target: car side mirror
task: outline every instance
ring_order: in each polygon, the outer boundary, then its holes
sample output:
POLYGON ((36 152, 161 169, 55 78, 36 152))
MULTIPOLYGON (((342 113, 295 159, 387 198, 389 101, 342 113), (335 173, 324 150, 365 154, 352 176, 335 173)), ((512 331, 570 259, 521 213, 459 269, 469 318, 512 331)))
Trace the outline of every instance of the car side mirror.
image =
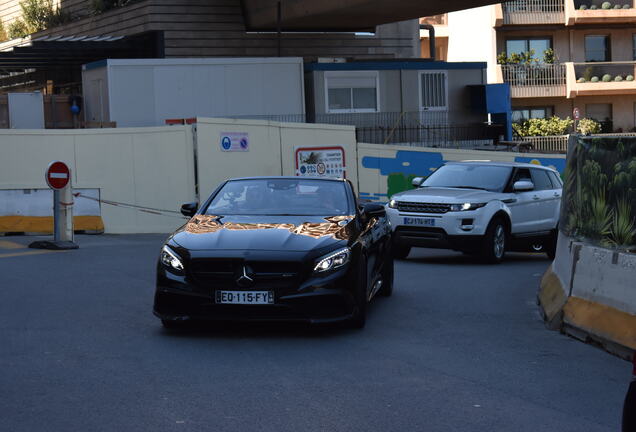
POLYGON ((515 182, 513 186, 513 190, 516 192, 530 191, 534 189, 534 185, 531 181, 527 180, 520 180, 515 182))
POLYGON ((421 187, 422 183, 424 182, 424 178, 422 177, 414 177, 412 181, 412 186, 414 186, 416 188, 421 187))
POLYGON ((185 216, 190 217, 194 216, 198 208, 199 204, 198 202, 192 202, 184 204, 181 207, 181 213, 185 216))
POLYGON ((382 217, 386 216, 386 211, 384 206, 380 204, 374 203, 369 203, 364 205, 363 209, 363 213, 368 217, 382 217))

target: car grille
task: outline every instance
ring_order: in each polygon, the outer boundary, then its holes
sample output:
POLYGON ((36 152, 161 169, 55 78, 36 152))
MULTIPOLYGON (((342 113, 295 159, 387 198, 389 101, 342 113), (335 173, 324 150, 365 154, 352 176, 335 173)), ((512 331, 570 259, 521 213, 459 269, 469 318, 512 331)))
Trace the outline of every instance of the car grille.
POLYGON ((399 211, 407 212, 424 213, 429 213, 440 214, 447 213, 450 209, 450 204, 427 203, 405 202, 398 202, 397 207, 399 211))
POLYGON ((252 285, 246 288, 251 289, 266 288, 273 289, 277 288, 288 287, 298 283, 299 272, 301 264, 297 262, 257 261, 247 261, 236 259, 232 260, 222 259, 192 259, 190 272, 195 281, 202 284, 212 284, 216 288, 237 288, 238 286, 236 282, 237 278, 242 272, 243 266, 247 266, 252 270, 251 276, 254 281, 252 285))

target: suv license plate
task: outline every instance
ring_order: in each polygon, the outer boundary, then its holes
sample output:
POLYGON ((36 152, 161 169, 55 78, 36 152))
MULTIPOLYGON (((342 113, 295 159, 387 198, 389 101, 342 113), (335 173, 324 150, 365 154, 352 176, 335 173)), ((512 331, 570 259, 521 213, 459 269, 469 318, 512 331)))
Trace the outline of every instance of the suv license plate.
POLYGON ((431 218, 408 217, 404 217, 404 224, 407 225, 412 225, 429 226, 434 227, 435 225, 435 219, 431 218))
POLYGON ((266 305, 274 303, 274 295, 273 291, 216 291, 216 304, 245 304, 266 305))

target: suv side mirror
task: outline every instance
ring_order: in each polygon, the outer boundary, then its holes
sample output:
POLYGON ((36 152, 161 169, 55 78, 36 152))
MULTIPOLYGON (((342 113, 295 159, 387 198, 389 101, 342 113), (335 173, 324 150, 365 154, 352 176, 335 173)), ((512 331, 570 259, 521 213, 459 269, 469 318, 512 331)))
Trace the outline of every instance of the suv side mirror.
POLYGON ((412 186, 414 186, 416 188, 420 187, 422 183, 423 183, 425 179, 422 177, 414 177, 412 181, 412 186))
POLYGON ((515 182, 513 186, 513 190, 516 192, 530 191, 534 189, 534 185, 531 181, 527 180, 520 180, 515 182))
POLYGON ((386 216, 386 211, 384 206, 380 204, 374 203, 368 203, 363 206, 363 213, 368 217, 382 217, 386 216))
POLYGON ((185 216, 190 217, 194 216, 198 208, 199 204, 198 202, 192 202, 184 204, 181 207, 181 213, 185 216))

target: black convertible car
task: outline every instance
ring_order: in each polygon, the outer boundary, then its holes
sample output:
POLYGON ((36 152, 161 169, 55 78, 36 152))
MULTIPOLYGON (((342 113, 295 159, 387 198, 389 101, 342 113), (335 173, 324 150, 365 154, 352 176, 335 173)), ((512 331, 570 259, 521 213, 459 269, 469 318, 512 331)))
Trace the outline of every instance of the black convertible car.
POLYGON ((347 181, 294 177, 237 178, 223 183, 198 210, 198 202, 182 205, 182 214, 192 217, 186 224, 169 237, 161 251, 158 264, 154 311, 165 327, 174 327, 186 320, 287 320, 317 323, 349 320, 352 325, 359 328, 365 324, 367 302, 377 294, 391 296, 393 281, 393 259, 391 250, 390 229, 383 206, 376 204, 358 205, 351 183, 347 181))

